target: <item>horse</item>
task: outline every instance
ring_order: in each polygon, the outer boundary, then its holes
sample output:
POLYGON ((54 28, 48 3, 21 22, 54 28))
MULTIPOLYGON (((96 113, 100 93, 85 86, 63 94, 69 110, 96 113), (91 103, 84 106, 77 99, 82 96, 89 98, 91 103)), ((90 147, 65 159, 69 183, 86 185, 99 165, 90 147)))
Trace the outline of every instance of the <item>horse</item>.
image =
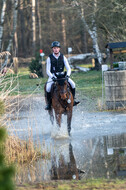
MULTIPOLYGON (((53 109, 55 113, 55 116, 56 122, 59 128, 61 127, 61 122, 62 116, 63 114, 67 115, 67 126, 68 134, 70 137, 71 127, 72 114, 73 108, 73 103, 74 101, 73 96, 71 91, 71 87, 67 80, 69 80, 66 77, 66 71, 65 73, 61 73, 55 74, 57 78, 53 85, 52 84, 51 95, 52 99, 51 108, 48 112, 50 116, 50 119, 53 125, 54 120, 53 109)), ((46 89, 45 92, 45 100, 47 103, 46 94, 46 89)), ((46 88, 46 83, 45 85, 45 90, 46 88)))

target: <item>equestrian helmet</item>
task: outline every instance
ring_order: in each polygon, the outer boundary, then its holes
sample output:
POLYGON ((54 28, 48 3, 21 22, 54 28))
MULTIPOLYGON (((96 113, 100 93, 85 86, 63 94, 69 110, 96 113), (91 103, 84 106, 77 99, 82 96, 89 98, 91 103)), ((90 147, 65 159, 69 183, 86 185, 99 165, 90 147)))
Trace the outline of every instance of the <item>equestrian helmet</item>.
POLYGON ((54 41, 53 43, 52 41, 51 48, 56 47, 60 47, 60 42, 56 41, 54 41))

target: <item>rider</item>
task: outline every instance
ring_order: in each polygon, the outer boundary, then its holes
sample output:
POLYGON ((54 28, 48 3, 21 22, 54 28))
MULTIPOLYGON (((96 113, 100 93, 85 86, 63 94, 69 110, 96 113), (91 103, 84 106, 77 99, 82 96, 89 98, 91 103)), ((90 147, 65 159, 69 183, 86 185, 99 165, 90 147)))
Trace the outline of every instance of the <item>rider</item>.
MULTIPOLYGON (((64 67, 65 67, 67 71, 67 75, 68 81, 70 84, 72 88, 73 99, 74 98, 75 100, 75 84, 72 79, 69 78, 71 73, 71 69, 68 62, 67 58, 62 54, 60 52, 60 42, 56 41, 54 41, 51 45, 51 47, 53 51, 53 52, 47 59, 46 68, 46 72, 49 77, 46 85, 47 99, 47 104, 45 108, 47 110, 49 110, 51 107, 51 88, 52 84, 56 81, 56 78, 55 73, 62 72, 64 71, 64 67)), ((80 103, 78 102, 80 101, 75 101, 74 99, 74 106, 80 103)))

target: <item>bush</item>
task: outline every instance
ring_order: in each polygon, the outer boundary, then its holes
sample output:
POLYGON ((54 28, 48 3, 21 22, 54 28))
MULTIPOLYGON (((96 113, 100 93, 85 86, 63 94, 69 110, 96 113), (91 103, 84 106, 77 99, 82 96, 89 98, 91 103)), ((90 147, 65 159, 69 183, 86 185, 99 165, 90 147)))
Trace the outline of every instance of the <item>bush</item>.
POLYGON ((119 64, 117 63, 113 63, 113 68, 118 68, 119 66, 119 64))
POLYGON ((40 57, 39 54, 36 54, 36 55, 35 59, 32 59, 32 61, 29 66, 29 71, 30 69, 31 73, 36 73, 39 77, 43 77, 42 72, 42 65, 40 61, 40 57))
POLYGON ((5 129, 1 128, 0 129, 0 190, 14 190, 14 186, 12 178, 13 178, 14 174, 14 168, 10 166, 9 167, 5 165, 4 158, 4 150, 5 144, 4 146, 5 141, 6 133, 5 129))

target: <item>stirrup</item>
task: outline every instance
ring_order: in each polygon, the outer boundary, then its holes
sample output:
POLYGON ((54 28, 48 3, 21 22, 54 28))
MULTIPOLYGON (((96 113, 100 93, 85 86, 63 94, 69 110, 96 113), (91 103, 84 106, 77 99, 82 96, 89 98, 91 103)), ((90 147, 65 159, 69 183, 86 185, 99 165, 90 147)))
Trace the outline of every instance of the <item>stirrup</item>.
POLYGON ((80 102, 81 101, 76 101, 74 100, 73 106, 75 106, 79 104, 80 102))

